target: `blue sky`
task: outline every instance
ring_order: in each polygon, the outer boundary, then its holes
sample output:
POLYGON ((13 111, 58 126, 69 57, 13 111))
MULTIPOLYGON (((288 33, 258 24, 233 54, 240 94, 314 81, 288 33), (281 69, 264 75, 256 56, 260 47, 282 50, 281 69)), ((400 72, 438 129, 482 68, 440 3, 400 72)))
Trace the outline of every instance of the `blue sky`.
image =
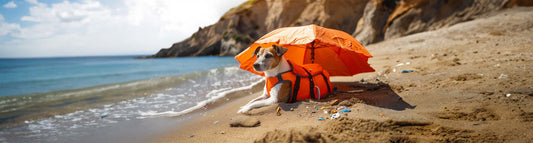
POLYGON ((0 0, 0 58, 36 57, 84 56, 103 55, 137 55, 141 54, 148 55, 156 53, 159 49, 171 47, 172 43, 181 41, 195 32, 198 28, 213 24, 228 10, 247 0, 0 0))

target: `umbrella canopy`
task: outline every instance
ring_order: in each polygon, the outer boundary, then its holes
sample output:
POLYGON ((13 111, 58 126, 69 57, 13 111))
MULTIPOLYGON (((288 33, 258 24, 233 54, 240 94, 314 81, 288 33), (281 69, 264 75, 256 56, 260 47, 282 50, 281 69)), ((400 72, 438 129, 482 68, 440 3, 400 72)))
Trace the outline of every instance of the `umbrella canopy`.
POLYGON ((351 76, 360 73, 375 71, 367 62, 372 55, 354 38, 350 35, 342 31, 322 27, 315 25, 309 25, 305 26, 280 28, 268 33, 253 43, 250 47, 239 54, 235 58, 241 63, 240 68, 256 74, 265 76, 261 73, 256 72, 253 68, 253 64, 257 58, 253 54, 256 48, 260 46, 265 47, 270 47, 273 43, 289 49, 283 56, 288 60, 296 64, 302 65, 314 63, 319 64, 333 76, 351 76))

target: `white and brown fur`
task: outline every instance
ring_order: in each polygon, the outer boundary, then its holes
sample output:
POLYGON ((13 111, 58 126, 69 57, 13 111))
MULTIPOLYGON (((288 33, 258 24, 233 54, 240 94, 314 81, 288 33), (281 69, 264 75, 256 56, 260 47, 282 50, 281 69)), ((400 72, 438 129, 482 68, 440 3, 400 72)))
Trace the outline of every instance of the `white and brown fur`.
MULTIPOLYGON (((262 72, 265 74, 265 78, 277 76, 280 73, 291 70, 291 67, 287 61, 283 56, 288 49, 280 46, 274 45, 271 47, 259 47, 254 51, 254 56, 257 56, 257 60, 253 65, 254 70, 258 72, 262 72)), ((274 86, 270 91, 271 98, 268 97, 266 84, 264 88, 263 94, 256 98, 252 100, 247 104, 241 107, 238 113, 243 113, 248 111, 252 109, 270 105, 276 103, 285 101, 289 98, 290 94, 291 85, 288 83, 282 83, 274 86)))

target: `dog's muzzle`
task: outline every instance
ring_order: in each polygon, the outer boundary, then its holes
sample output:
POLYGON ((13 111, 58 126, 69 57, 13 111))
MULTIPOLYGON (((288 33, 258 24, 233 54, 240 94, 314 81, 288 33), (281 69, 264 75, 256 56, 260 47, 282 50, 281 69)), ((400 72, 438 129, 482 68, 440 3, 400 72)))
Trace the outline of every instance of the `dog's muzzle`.
POLYGON ((253 66, 254 70, 257 70, 255 71, 260 70, 261 70, 260 67, 261 65, 257 63, 254 63, 253 66))

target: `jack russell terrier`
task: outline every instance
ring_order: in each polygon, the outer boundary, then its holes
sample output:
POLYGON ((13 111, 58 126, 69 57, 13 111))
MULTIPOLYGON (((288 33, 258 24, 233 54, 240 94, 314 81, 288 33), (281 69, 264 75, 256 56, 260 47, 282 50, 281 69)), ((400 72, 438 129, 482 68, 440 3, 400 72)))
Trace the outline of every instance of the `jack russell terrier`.
POLYGON ((288 103, 293 103, 299 100, 310 99, 310 98, 319 100, 332 92, 331 84, 329 78, 329 74, 327 71, 323 70, 321 66, 317 64, 307 64, 302 66, 294 64, 284 58, 283 56, 289 49, 277 45, 273 45, 270 47, 257 47, 253 55, 258 57, 253 66, 254 70, 261 73, 262 71, 265 75, 266 81, 262 95, 252 100, 247 104, 241 107, 238 113, 243 113, 255 108, 257 108, 285 101, 288 103))

